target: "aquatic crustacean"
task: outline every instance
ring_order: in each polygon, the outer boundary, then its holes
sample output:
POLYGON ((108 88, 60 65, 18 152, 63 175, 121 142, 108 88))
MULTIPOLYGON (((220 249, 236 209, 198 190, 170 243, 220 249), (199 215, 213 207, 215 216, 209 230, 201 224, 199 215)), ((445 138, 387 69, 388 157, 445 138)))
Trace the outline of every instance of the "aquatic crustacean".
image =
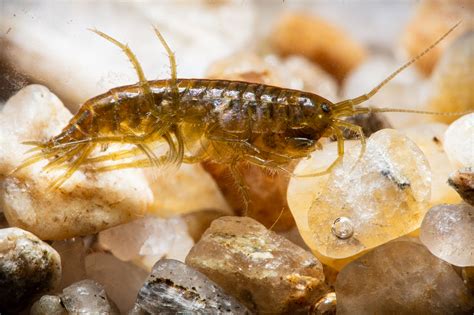
POLYGON ((382 108, 362 107, 357 105, 368 100, 395 76, 429 51, 455 28, 456 24, 433 44, 393 73, 368 93, 355 98, 334 103, 316 94, 266 85, 238 81, 177 78, 175 56, 158 30, 154 31, 167 51, 171 67, 171 78, 166 80, 148 81, 136 57, 128 46, 97 30, 93 31, 121 48, 129 58, 139 78, 139 82, 133 85, 118 87, 85 102, 61 133, 47 141, 29 141, 24 143, 35 146, 29 151, 35 153, 25 160, 15 171, 19 170, 44 159, 50 160, 43 168, 48 170, 65 168, 65 172, 51 183, 51 188, 58 188, 84 164, 93 164, 97 172, 127 168, 158 167, 163 165, 199 162, 205 160, 228 164, 246 203, 248 199, 245 184, 236 167, 237 162, 244 161, 266 168, 283 170, 293 160, 306 157, 319 146, 318 139, 334 135, 338 144, 338 157, 323 173, 303 175, 314 176, 328 173, 340 162, 344 154, 344 140, 341 128, 346 128, 358 133, 362 145, 361 156, 365 147, 365 139, 361 127, 345 121, 340 118, 362 113, 379 112, 402 112, 429 113, 425 112, 382 108), (129 144, 135 146, 130 149, 92 155, 94 148, 112 143, 129 144), (166 154, 158 156, 153 147, 158 143, 165 143, 169 146, 166 154))

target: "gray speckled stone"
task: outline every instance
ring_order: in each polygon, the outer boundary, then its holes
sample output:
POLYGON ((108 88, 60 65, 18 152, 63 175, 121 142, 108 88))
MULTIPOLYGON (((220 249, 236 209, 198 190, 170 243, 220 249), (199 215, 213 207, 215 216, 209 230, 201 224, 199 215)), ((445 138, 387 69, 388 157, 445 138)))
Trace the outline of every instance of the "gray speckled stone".
POLYGON ((177 313, 194 314, 250 314, 246 307, 242 305, 235 299, 227 294, 218 286, 201 273, 190 267, 176 260, 164 259, 157 262, 154 266, 151 274, 138 294, 137 301, 134 308, 130 314, 136 315, 141 314, 173 314, 177 313))
POLYGON ((26 307, 34 296, 52 290, 58 285, 61 275, 61 267, 60 256, 54 249, 31 233, 18 228, 6 228, 0 230, 0 313, 14 313, 22 308, 26 307))

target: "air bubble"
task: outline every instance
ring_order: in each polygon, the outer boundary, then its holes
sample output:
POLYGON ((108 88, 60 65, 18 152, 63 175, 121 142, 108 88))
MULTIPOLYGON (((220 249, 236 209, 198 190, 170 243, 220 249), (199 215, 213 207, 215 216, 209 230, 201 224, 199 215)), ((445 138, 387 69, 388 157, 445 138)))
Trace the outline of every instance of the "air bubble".
POLYGON ((354 231, 352 222, 349 218, 345 217, 338 217, 334 222, 331 228, 332 233, 338 238, 343 240, 352 237, 354 231))

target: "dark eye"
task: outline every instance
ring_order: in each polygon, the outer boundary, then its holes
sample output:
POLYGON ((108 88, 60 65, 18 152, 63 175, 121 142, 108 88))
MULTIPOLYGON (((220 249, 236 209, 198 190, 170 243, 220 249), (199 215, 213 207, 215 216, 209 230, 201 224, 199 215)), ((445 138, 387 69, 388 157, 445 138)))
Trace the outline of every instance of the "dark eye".
POLYGON ((322 111, 326 113, 329 113, 330 111, 329 105, 325 103, 322 103, 321 106, 322 111))

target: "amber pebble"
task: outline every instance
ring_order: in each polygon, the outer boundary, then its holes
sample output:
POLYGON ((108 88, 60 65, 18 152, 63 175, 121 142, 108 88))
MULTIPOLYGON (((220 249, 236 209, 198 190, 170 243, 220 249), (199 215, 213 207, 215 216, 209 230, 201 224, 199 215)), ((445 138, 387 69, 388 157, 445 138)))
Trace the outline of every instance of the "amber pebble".
MULTIPOLYGON (((365 155, 359 160, 360 147, 347 148, 343 162, 326 177, 292 178, 288 192, 289 203, 304 239, 309 240, 308 245, 319 259, 318 253, 333 259, 351 258, 355 255, 406 234, 418 228, 429 203, 431 174, 427 160, 418 147, 409 139, 395 130, 385 129, 375 133, 368 139, 365 155), (308 216, 305 223, 303 215, 308 216)), ((324 150, 313 154, 311 159, 300 162, 294 173, 301 174, 312 173, 311 164, 320 165, 329 165, 332 155, 324 150)), ((321 260, 335 268, 341 268, 329 261, 321 260)))
POLYGON ((436 0, 427 0, 421 2, 416 13, 408 24, 403 37, 403 43, 410 56, 414 57, 433 43, 444 33, 458 22, 462 21, 456 30, 435 47, 426 55, 415 63, 415 66, 423 73, 428 76, 432 71, 447 46, 458 36, 467 30, 472 29, 474 25, 472 17, 474 13, 474 2, 470 0, 456 0, 452 1, 436 0))
MULTIPOLYGON (((295 219, 296 224, 301 236, 306 244, 317 258, 323 263, 337 270, 339 270, 348 263, 357 257, 357 255, 348 258, 338 259, 325 256, 318 251, 313 235, 308 222, 308 212, 311 206, 313 199, 320 193, 320 188, 324 187, 329 175, 324 176, 306 177, 296 177, 291 179, 288 188, 287 196, 290 209, 295 219)), ((324 145, 322 151, 317 151, 312 154, 310 159, 300 161, 294 172, 298 174, 316 173, 325 170, 337 156, 337 144, 335 142, 324 145)), ((344 143, 346 151, 351 151, 358 142, 348 140, 344 143)))
POLYGON ((363 61, 366 55, 365 49, 358 43, 353 40, 346 32, 334 25, 318 17, 302 13, 293 12, 285 14, 280 18, 275 27, 271 36, 270 40, 276 51, 282 55, 302 55, 318 64, 325 70, 331 74, 340 82, 345 78, 348 73, 363 61))

